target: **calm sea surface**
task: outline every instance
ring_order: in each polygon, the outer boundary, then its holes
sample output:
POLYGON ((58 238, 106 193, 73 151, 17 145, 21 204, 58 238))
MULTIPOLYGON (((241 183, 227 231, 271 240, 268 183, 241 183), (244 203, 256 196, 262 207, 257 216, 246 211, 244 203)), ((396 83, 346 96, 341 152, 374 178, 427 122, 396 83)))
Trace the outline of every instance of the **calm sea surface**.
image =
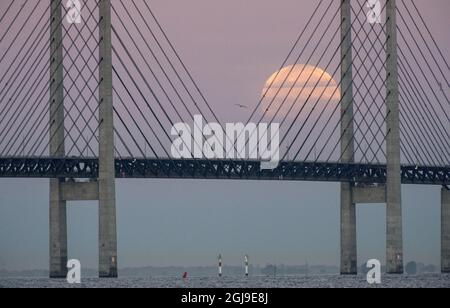
MULTIPOLYGON (((82 280, 82 284, 77 286, 68 285, 65 280, 52 280, 44 278, 0 278, 0 288, 63 288, 72 287, 95 288, 312 288, 365 288, 370 287, 367 282, 364 276, 350 277, 344 277, 336 275, 329 275, 325 276, 295 276, 271 278, 267 277, 251 277, 247 279, 240 277, 227 277, 221 278, 203 277, 193 277, 185 281, 180 278, 131 278, 109 279, 103 280, 95 278, 86 278, 82 280)), ((409 276, 393 276, 387 275, 383 276, 382 284, 377 287, 390 288, 450 288, 450 275, 430 274, 431 275, 409 276)))

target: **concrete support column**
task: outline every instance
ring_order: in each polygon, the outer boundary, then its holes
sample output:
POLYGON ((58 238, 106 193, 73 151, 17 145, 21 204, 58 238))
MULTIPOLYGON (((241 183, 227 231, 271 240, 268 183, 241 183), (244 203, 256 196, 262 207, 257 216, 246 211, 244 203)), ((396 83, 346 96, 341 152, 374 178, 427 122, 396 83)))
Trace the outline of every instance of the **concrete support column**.
MULTIPOLYGON (((341 52, 342 61, 341 68, 341 93, 342 97, 341 110, 341 143, 342 163, 354 162, 354 134, 353 111, 353 85, 352 62, 352 46, 351 23, 351 0, 341 0, 341 41, 342 39, 341 52)), ((356 208, 353 202, 353 183, 341 183, 341 274, 357 274, 357 248, 356 225, 356 208)))
POLYGON ((100 101, 99 114, 100 123, 99 132, 99 199, 99 276, 106 278, 114 278, 118 276, 117 269, 117 249, 116 216, 115 181, 114 142, 112 78, 112 58, 111 35, 111 0, 100 0, 99 11, 99 28, 100 44, 99 49, 100 53, 99 57, 100 61, 100 78, 99 97, 100 101))
POLYGON ((401 190, 400 133, 400 119, 399 100, 398 77, 397 38, 396 7, 396 0, 387 0, 386 11, 387 25, 386 23, 387 41, 387 134, 386 142, 387 148, 387 272, 394 274, 402 274, 404 270, 403 265, 402 211, 401 190))
POLYGON ((442 204, 441 213, 441 269, 442 273, 450 273, 450 192, 449 188, 443 186, 441 193, 441 206, 442 204))
POLYGON ((348 183, 342 183, 341 186, 341 275, 357 275, 357 244, 356 221, 356 205, 352 201, 352 184, 348 183))
MULTIPOLYGON (((62 61, 63 57, 62 44, 62 8, 59 0, 51 0, 50 10, 51 8, 50 45, 51 56, 50 63, 50 130, 50 155, 56 157, 62 157, 65 155, 64 137, 64 104, 63 99, 64 95, 63 82, 63 66, 62 61)), ((49 251, 50 261, 50 278, 64 278, 67 274, 67 222, 66 203, 61 197, 60 183, 65 179, 50 179, 50 204, 49 215, 50 247, 49 251)))

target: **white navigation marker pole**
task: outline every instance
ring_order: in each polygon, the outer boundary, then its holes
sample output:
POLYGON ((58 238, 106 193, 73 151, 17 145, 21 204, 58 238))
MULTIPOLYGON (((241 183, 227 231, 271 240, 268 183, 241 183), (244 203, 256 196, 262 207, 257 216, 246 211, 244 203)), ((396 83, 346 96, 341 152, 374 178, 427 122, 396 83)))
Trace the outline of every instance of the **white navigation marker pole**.
POLYGON ((245 276, 248 277, 249 277, 249 256, 247 255, 245 255, 245 276))
POLYGON ((222 255, 220 255, 218 256, 219 268, 219 277, 222 277, 223 273, 222 272, 222 255))

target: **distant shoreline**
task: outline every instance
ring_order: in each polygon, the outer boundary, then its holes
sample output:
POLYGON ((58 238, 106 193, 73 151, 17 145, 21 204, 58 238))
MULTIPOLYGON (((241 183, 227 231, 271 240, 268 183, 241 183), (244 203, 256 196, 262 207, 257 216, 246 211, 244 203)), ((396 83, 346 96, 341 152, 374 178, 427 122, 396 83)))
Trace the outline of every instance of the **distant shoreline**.
MULTIPOLYGON (((218 271, 217 267, 211 266, 189 266, 185 267, 181 266, 176 266, 158 267, 148 266, 146 267, 125 267, 119 270, 119 277, 181 277, 184 272, 188 273, 190 277, 216 277, 218 271)), ((264 267, 256 266, 250 266, 249 271, 251 276, 271 277, 275 276, 322 275, 334 275, 339 274, 339 268, 335 266, 307 265, 296 266, 278 265, 268 265, 264 267)), ((39 269, 35 270, 0 270, 0 278, 46 278, 50 275, 48 270, 39 269)), ((244 266, 224 266, 224 276, 236 277, 244 275, 244 266)), ((426 265, 418 263, 417 275, 424 274, 439 273, 439 267, 434 265, 426 265)), ((99 273, 95 268, 82 269, 82 276, 96 278, 99 273)), ((361 269, 360 274, 367 273, 361 269)))

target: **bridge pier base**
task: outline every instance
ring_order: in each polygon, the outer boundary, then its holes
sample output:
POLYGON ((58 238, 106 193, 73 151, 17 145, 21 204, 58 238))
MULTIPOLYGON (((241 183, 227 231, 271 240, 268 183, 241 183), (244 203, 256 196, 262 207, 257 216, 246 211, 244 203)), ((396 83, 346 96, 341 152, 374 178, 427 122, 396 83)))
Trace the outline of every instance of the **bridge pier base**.
POLYGON ((353 184, 349 183, 342 183, 341 186, 341 275, 357 275, 357 248, 356 205, 353 201, 353 184))
POLYGON ((358 271, 357 256, 357 237, 356 214, 356 208, 358 204, 363 204, 386 203, 386 185, 364 185, 358 184, 342 183, 341 186, 341 275, 356 275, 358 271))
POLYGON ((441 191, 441 273, 450 273, 450 189, 444 186, 441 191))
POLYGON ((62 199, 61 186, 61 179, 50 179, 50 213, 49 218, 50 240, 50 278, 66 278, 67 274, 67 263, 68 259, 67 242, 67 222, 66 201, 62 199))

